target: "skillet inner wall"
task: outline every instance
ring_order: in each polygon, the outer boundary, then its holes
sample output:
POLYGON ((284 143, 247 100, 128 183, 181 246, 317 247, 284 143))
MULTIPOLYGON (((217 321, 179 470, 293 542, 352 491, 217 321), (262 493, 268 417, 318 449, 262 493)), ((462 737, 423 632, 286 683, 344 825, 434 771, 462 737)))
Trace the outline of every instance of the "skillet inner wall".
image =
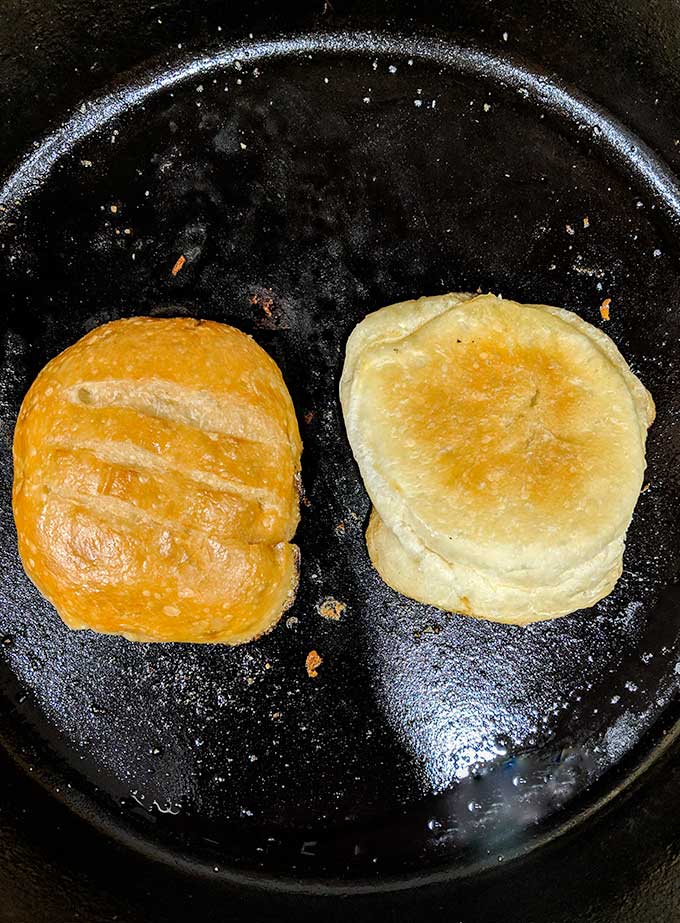
POLYGON ((562 118, 547 115, 515 91, 403 55, 262 57, 204 73, 164 91, 62 151, 48 182, 5 217, 0 236, 6 302, 2 388, 2 610, 4 707, 26 738, 43 744, 35 771, 47 762, 148 839, 247 867, 337 875, 397 872, 448 859, 460 863, 525 842, 534 824, 553 820, 628 752, 660 717, 676 692, 677 598, 669 584, 678 573, 677 397, 677 264, 661 210, 562 118), (370 568, 362 535, 369 506, 344 433, 336 390, 347 334, 368 311, 408 296, 479 288, 515 298, 564 305, 597 324, 601 300, 612 297, 610 333, 657 400, 659 414, 649 442, 649 490, 642 495, 629 538, 624 575, 613 594, 590 612, 521 630, 443 614, 390 592, 370 568), (194 314, 234 324, 252 334, 279 362, 300 416, 306 496, 298 538, 303 554, 299 599, 273 634, 241 649, 143 645, 66 630, 22 574, 10 511, 12 428, 21 397, 42 364, 89 329, 114 317, 144 314, 194 314), (347 604, 339 622, 322 618, 316 606, 328 596, 347 604), (324 657, 317 680, 308 679, 303 661, 312 648, 324 657), (175 277, 170 271, 181 253, 188 261, 175 277))

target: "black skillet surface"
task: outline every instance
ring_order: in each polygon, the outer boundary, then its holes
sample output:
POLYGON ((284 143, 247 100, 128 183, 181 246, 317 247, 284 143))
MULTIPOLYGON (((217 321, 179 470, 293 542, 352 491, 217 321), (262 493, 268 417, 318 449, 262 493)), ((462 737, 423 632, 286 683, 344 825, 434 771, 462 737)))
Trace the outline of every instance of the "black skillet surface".
POLYGON ((203 59, 178 56, 171 71, 138 74, 101 103, 86 103, 64 130, 36 149, 4 187, 4 218, 0 241, 6 297, 3 391, 3 735, 9 747, 49 788, 101 827, 147 853, 191 861, 194 872, 223 877, 250 871, 274 879, 387 882, 441 869, 463 873, 524 851, 613 792, 672 724, 677 680, 677 413, 677 189, 651 151, 574 92, 503 57, 473 53, 452 43, 372 33, 244 43, 203 59), (386 589, 368 565, 362 534, 368 505, 343 433, 336 395, 344 341, 355 322, 377 306, 420 293, 477 287, 572 308, 596 324, 603 297, 613 298, 609 331, 657 399, 659 416, 650 437, 650 488, 641 499, 630 536, 624 576, 612 596, 588 613, 521 630, 447 616, 404 599, 386 589), (9 447, 18 402, 43 363, 95 324, 132 313, 191 313, 236 324, 251 333, 280 363, 301 417, 307 498, 298 539, 303 551, 302 582, 297 604, 273 635, 243 649, 130 645, 122 640, 68 633, 23 576, 16 557, 9 508, 9 447), (339 623, 322 619, 316 606, 329 595, 347 604, 339 623), (325 657, 317 681, 307 678, 303 659, 313 647, 325 657), (188 262, 174 278, 170 270, 181 253, 188 262))

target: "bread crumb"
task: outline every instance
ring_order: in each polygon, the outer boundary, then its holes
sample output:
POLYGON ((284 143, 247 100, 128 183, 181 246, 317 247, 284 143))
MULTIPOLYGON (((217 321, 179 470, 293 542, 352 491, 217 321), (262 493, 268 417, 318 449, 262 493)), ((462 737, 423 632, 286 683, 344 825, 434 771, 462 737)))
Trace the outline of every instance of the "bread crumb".
POLYGON ((111 213, 116 214, 118 210, 118 209, 117 205, 113 204, 110 207, 110 209, 111 213))
POLYGON ((251 296, 251 304, 260 306, 267 317, 272 317, 272 312, 273 300, 271 297, 262 295, 256 293, 251 296))
POLYGON ((311 507, 311 501, 305 496, 303 496, 301 501, 304 506, 307 507, 311 507))
POLYGON ((341 618, 347 608, 345 603, 337 600, 332 597, 328 597, 318 604, 316 608, 319 614, 325 618, 338 621, 341 618))
POLYGON ((311 411, 307 411, 304 415, 304 421, 306 424, 310 424, 315 417, 316 415, 314 411, 310 410, 311 411))
POLYGON ((318 667, 323 663, 323 659, 316 650, 311 650, 307 656, 305 664, 308 675, 311 678, 316 678, 318 675, 318 667))
POLYGON ((186 258, 184 255, 180 255, 172 268, 171 272, 173 276, 176 276, 182 269, 186 262, 186 258))
POLYGON ((346 529, 344 521, 340 521, 336 526, 335 530, 337 535, 344 535, 346 531, 346 529))
POLYGON ((644 493, 650 489, 651 484, 648 482, 646 482, 641 489, 641 493, 644 493))
POLYGON ((574 229, 571 225, 567 224, 565 227, 567 234, 572 235, 572 237, 575 233, 574 229))
POLYGON ((610 310, 611 298, 605 298, 600 306, 600 310, 601 318, 605 321, 610 321, 610 310))
POLYGON ((583 227, 587 229, 590 225, 589 217, 588 216, 584 216, 583 221, 583 227))

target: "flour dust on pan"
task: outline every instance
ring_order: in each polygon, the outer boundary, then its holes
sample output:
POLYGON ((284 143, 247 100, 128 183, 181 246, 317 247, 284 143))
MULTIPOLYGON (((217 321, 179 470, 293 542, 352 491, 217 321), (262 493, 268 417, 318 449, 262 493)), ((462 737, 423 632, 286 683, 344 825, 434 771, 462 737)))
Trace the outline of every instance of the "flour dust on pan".
POLYGON ((512 61, 436 41, 361 35, 332 35, 239 46, 202 59, 181 60, 172 71, 139 74, 103 100, 89 103, 23 161, 1 190, 0 250, 4 299, 0 399, 2 735, 7 746, 57 796, 120 839, 213 876, 251 874, 278 881, 391 883, 442 869, 456 875, 522 851, 614 790, 671 725, 679 678, 678 618, 680 413, 677 224, 680 198, 671 176, 639 140, 577 94, 512 61), (344 434, 337 393, 345 341, 353 326, 372 309, 421 294, 478 289, 568 308, 607 330, 657 400, 658 418, 650 433, 648 481, 630 531, 624 575, 611 596, 587 612, 521 629, 444 614, 393 593, 370 567, 363 539, 369 504, 344 434), (12 430, 22 396, 44 362, 96 325, 125 315, 183 313, 231 323, 250 333, 278 361, 294 399, 304 440, 301 585, 296 603, 272 634, 241 648, 131 644, 121 639, 67 631, 24 576, 16 552, 10 502, 12 430), (609 298, 609 322, 599 313, 609 298))

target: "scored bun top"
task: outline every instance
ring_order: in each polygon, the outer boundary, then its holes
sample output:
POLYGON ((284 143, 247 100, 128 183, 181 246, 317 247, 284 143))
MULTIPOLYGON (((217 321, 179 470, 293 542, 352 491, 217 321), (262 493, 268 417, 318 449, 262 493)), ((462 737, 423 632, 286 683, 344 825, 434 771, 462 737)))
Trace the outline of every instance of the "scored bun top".
POLYGON ((296 550, 288 545, 299 520, 297 479, 300 467, 301 443, 292 401, 276 363, 250 337, 227 325, 185 318, 161 319, 140 317, 117 321, 95 329, 50 362, 38 376, 24 400, 17 423, 14 445, 14 506, 21 556, 28 574, 69 624, 153 640, 221 640, 234 643, 267 629, 279 616, 296 580, 296 550))

